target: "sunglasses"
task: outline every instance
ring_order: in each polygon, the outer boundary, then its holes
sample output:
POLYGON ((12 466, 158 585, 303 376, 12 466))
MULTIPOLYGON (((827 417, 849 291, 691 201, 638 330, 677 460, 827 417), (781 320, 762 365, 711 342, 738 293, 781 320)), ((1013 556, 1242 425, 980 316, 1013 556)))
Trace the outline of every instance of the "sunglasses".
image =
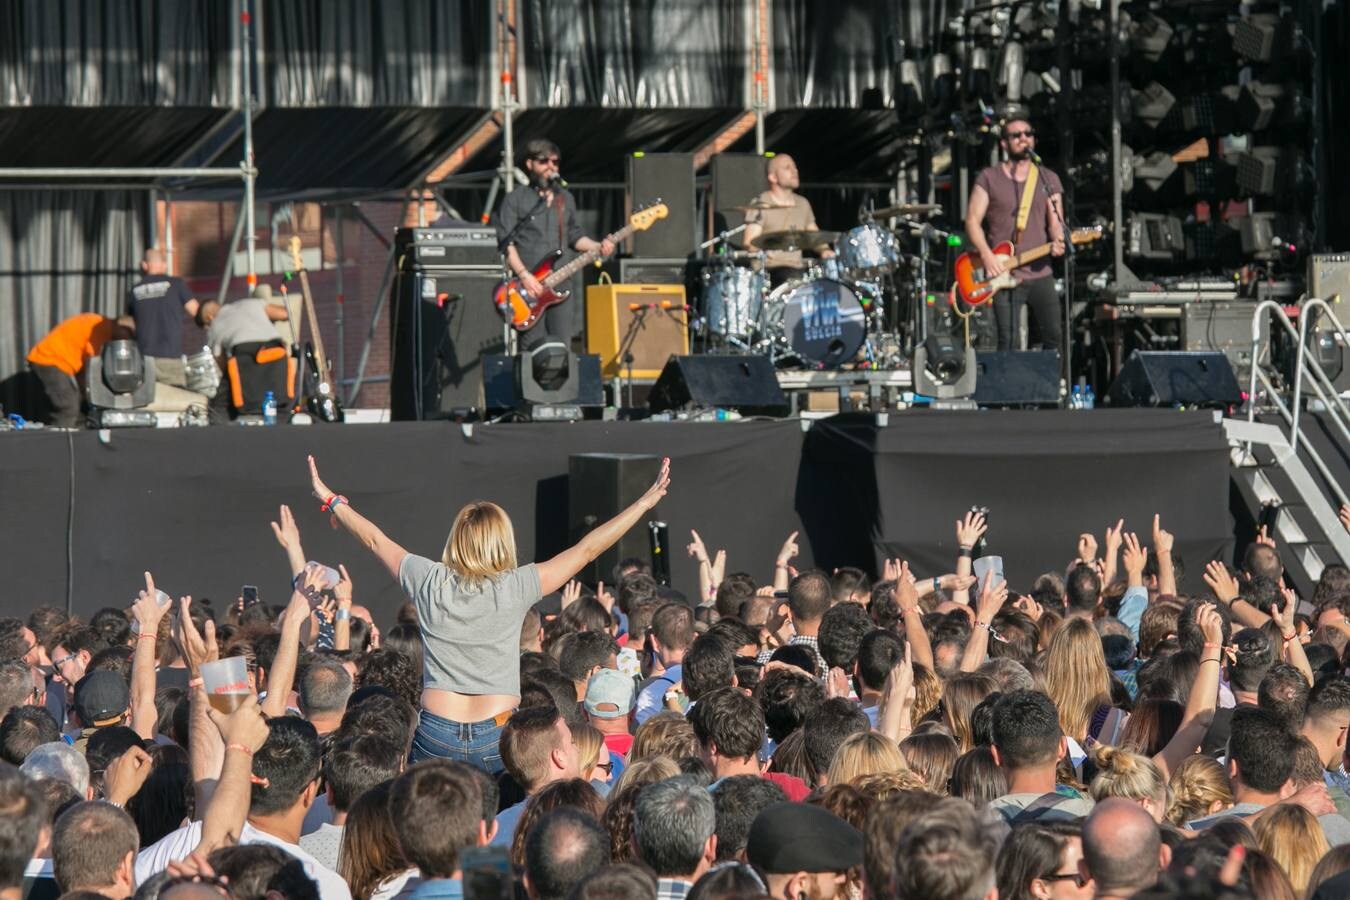
POLYGON ((612 775, 614 766, 613 761, 602 763, 597 763, 595 768, 601 770, 607 775, 612 775))
POLYGON ((1005 133, 1005 137, 1008 139, 1029 138, 1034 138, 1035 134, 1033 130, 1027 129, 1029 130, 1015 131, 1010 131, 1005 133))
POLYGON ((1042 876, 1041 880, 1049 882, 1069 880, 1073 882, 1076 887, 1081 888, 1085 886, 1087 880, 1081 873, 1075 872, 1073 873, 1058 873, 1050 875, 1042 876))
POLYGON ((559 157, 553 156, 540 155, 540 156, 533 157, 534 161, 541 163, 550 163, 554 165, 559 165, 561 161, 559 157))

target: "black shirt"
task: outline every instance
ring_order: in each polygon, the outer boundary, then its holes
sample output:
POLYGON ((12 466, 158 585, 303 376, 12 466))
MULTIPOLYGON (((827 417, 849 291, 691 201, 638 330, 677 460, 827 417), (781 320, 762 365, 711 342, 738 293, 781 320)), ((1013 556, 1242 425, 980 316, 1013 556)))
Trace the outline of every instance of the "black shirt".
POLYGON ((183 351, 182 326, 185 306, 193 297, 181 278, 160 275, 147 277, 127 292, 127 311, 135 318, 137 343, 142 353, 150 357, 173 358, 181 357, 183 351))
POLYGON ((500 207, 496 224, 499 240, 504 240, 509 233, 520 224, 510 242, 516 246, 521 262, 532 270, 549 253, 559 250, 568 251, 584 234, 576 218, 575 200, 567 190, 555 188, 552 204, 545 206, 539 203, 541 194, 530 186, 521 186, 508 195, 500 207), (559 225, 559 206, 562 213, 562 226, 559 225))

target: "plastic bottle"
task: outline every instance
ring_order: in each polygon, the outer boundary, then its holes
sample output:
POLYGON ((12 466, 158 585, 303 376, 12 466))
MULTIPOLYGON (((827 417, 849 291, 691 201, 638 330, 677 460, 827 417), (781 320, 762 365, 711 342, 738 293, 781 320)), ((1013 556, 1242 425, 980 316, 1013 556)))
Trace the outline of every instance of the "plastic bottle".
POLYGON ((1084 408, 1084 399, 1081 386, 1075 384, 1072 388, 1070 403, 1070 409, 1077 410, 1084 408))
POLYGON ((1095 408, 1095 394, 1091 386, 1089 385, 1085 387, 1083 398, 1084 400, 1085 408, 1090 410, 1095 408))
POLYGON ((277 406, 273 391, 266 391, 263 402, 263 424, 270 426, 275 425, 277 421, 277 406))

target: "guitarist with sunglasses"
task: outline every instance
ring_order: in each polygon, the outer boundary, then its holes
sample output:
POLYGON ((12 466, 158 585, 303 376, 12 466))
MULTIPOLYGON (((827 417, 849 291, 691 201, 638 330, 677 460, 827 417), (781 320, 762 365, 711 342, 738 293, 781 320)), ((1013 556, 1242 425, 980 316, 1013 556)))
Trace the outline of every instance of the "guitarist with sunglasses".
MULTIPOLYGON (((971 193, 965 222, 968 239, 977 251, 987 279, 1004 273, 1006 264, 992 249, 1001 242, 1010 240, 1017 252, 1048 243, 1052 257, 1065 254, 1062 207, 1062 182, 1055 173, 1041 165, 1035 153, 1035 132, 1026 118, 1013 118, 1003 125, 1000 144, 1005 160, 980 172, 971 193)), ((1014 344, 1022 304, 1028 305, 1030 313, 1028 348, 1056 349, 1062 351, 1062 319, 1050 258, 1042 257, 1012 271, 1017 286, 999 292, 992 301, 997 329, 997 350, 1017 349, 1014 344)))
MULTIPOLYGON (((616 246, 609 240, 597 241, 585 235, 577 221, 575 201, 560 176, 560 149, 549 139, 535 138, 524 145, 524 168, 529 177, 529 184, 517 188, 505 198, 498 213, 496 226, 499 240, 503 242, 505 259, 513 275, 532 296, 539 296, 544 288, 530 269, 551 253, 571 249, 582 253, 597 249, 606 258, 614 252, 616 246)), ((577 334, 580 304, 573 302, 550 306, 543 314, 543 332, 568 340, 577 334)))

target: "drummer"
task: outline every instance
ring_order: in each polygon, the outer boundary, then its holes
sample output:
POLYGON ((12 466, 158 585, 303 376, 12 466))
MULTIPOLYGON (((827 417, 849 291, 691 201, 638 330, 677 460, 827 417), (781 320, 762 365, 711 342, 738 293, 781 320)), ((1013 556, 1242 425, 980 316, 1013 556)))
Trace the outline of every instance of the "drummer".
MULTIPOLYGON (((745 240, 749 248, 756 249, 755 242, 761 234, 791 229, 798 230, 819 231, 810 202, 795 191, 800 185, 799 173, 792 157, 786 154, 779 154, 767 159, 766 178, 769 188, 755 198, 756 202, 770 208, 752 210, 746 214, 745 240)), ((805 268, 802 251, 769 251, 765 256, 771 287, 776 287, 789 279, 800 276, 805 268)), ((835 252, 826 244, 813 248, 821 258, 832 258, 835 252)))

